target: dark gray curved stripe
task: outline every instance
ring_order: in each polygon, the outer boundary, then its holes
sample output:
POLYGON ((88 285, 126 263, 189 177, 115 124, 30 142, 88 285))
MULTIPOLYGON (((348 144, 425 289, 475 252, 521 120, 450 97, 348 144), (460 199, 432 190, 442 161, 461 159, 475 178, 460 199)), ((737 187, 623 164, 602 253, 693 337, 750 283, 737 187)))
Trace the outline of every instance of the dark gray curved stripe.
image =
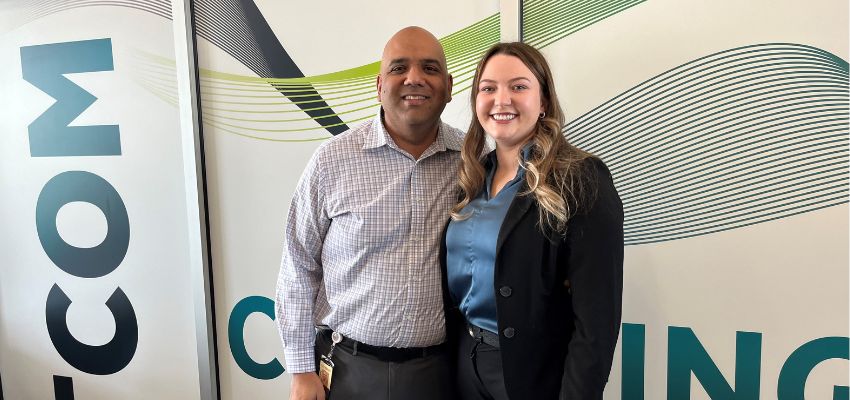
MULTIPOLYGON (((737 150, 731 146, 738 144, 733 141, 728 141, 724 148, 712 148, 703 150, 699 159, 688 163, 687 159, 692 157, 669 157, 659 156, 666 164, 659 166, 657 162, 647 163, 639 170, 643 175, 638 183, 630 182, 624 182, 621 188, 641 190, 642 196, 635 197, 637 199, 644 198, 651 184, 673 184, 677 180, 682 183, 685 178, 692 184, 693 180, 706 175, 704 171, 710 171, 712 165, 723 165, 729 171, 731 166, 741 164, 743 168, 759 166, 754 163, 761 157, 755 157, 760 152, 762 156, 770 155, 769 151, 774 150, 779 153, 791 149, 795 141, 790 141, 780 144, 778 149, 768 147, 761 149, 745 149, 737 150), (658 173, 664 173, 669 177, 661 182, 650 181, 647 176, 651 177, 658 173), (744 158, 743 162, 735 164, 731 162, 744 158)), ((814 130, 822 126, 809 124, 806 120, 805 129, 824 135, 828 133, 814 130)), ((818 138, 805 138, 811 141, 822 140, 830 136, 818 138)), ((848 122, 845 117, 841 122, 842 126, 848 122)), ((802 135, 805 131, 795 131, 802 135)), ((829 116, 836 116, 834 113, 829 116)), ((792 129, 792 126, 785 129, 792 129)), ((748 145, 752 143, 742 143, 748 145)), ((635 207, 639 206, 638 202, 635 207)))
POLYGON ((133 9, 150 13, 168 19, 172 19, 170 1, 166 0, 113 0, 109 1, 99 0, 49 0, 30 4, 27 8, 26 14, 21 17, 23 21, 27 22, 41 18, 58 12, 85 7, 100 6, 109 6, 133 9))
POLYGON ((130 0, 49 0, 36 3, 32 3, 27 7, 28 16, 36 18, 69 9, 96 6, 110 6, 132 8, 150 12, 157 15, 171 17, 171 3, 166 0, 140 0, 136 1, 130 0))
MULTIPOLYGON (((730 85, 711 88, 698 81, 693 77, 686 78, 665 87, 648 90, 644 96, 637 96, 633 99, 618 99, 609 105, 608 110, 617 114, 617 118, 613 118, 603 122, 599 121, 602 125, 594 125, 592 129, 631 128, 631 125, 616 124, 624 121, 632 124, 643 121, 653 122, 652 118, 658 118, 659 115, 645 112, 649 107, 666 106, 673 102, 680 103, 691 99, 688 95, 695 95, 701 102, 708 102, 714 99, 720 91, 730 85), (706 96, 706 91, 710 91, 714 94, 706 96)), ((806 77, 825 78, 820 80, 828 87, 840 90, 846 90, 846 78, 827 72, 808 72, 796 71, 787 67, 785 71, 753 77, 732 77, 733 85, 737 85, 737 89, 751 91, 760 87, 767 88, 767 82, 775 84, 776 80, 784 81, 788 85, 802 86, 796 81, 806 77), (773 79, 765 81, 768 77, 773 79)), ((587 132, 582 126, 576 126, 576 137, 580 136, 587 132)), ((723 82, 718 79, 715 84, 723 82)), ((586 121, 592 123, 598 121, 586 121)))
MULTIPOLYGON (((708 88, 694 78, 689 76, 667 86, 671 87, 648 88, 646 84, 639 85, 640 89, 626 96, 621 96, 605 105, 609 112, 617 113, 617 118, 600 121, 605 115, 599 115, 595 118, 586 120, 575 126, 575 135, 580 136, 586 132, 582 125, 593 124, 592 129, 619 127, 615 123, 623 121, 641 121, 658 115, 643 112, 649 107, 661 105, 666 105, 671 101, 680 102, 689 99, 682 96, 694 93, 703 101, 712 99, 704 95, 706 91, 718 92, 728 86, 722 86, 718 88, 708 88), (641 90, 647 93, 640 95, 641 90), (639 94, 630 99, 633 94, 639 94), (634 120, 635 116, 640 117, 634 120)), ((803 73, 787 68, 785 71, 769 75, 763 75, 762 79, 769 77, 779 76, 769 81, 773 84, 778 79, 789 84, 794 84, 796 79, 807 77, 818 77, 818 73, 824 78, 820 80, 827 86, 842 90, 846 87, 846 78, 827 72, 803 73)), ((733 77, 733 84, 740 85, 740 89, 751 89, 752 84, 745 86, 741 85, 750 80, 739 77, 733 77)), ((766 87, 764 82, 756 82, 756 86, 766 87)))
POLYGON ((643 2, 643 0, 524 0, 522 10, 522 40, 538 48, 542 48, 554 43, 575 32, 628 9, 643 2))
MULTIPOLYGON (((816 177, 800 181, 791 178, 775 182, 770 181, 769 177, 757 180, 751 185, 745 179, 726 184, 720 189, 728 189, 728 191, 720 190, 700 196, 695 201, 687 202, 682 200, 669 202, 669 208, 665 209, 663 214, 645 214, 630 220, 630 227, 635 229, 652 226, 658 227, 662 218, 671 226, 680 221, 681 217, 689 215, 696 209, 700 210, 704 214, 717 211, 722 208, 726 208, 729 200, 733 199, 743 191, 765 192, 769 189, 787 190, 789 189, 798 190, 803 186, 822 179, 831 179, 835 174, 841 174, 841 156, 821 160, 827 167, 819 172, 816 177)), ((813 169, 805 169, 800 172, 813 172, 813 169)))
MULTIPOLYGON (((304 75, 283 47, 256 5, 252 0, 197 0, 194 7, 197 34, 215 45, 251 69, 259 76, 270 78, 298 78, 304 75)), ((295 92, 285 85, 271 85, 286 97, 296 94, 300 97, 297 106, 328 130, 332 134, 339 134, 348 128, 312 87, 305 85, 310 91, 299 90, 295 92)))
MULTIPOLYGON (((681 187, 686 186, 690 189, 699 190, 704 193, 713 190, 731 190, 732 185, 743 182, 748 187, 757 183, 757 179, 770 174, 751 171, 756 168, 764 170, 791 159, 790 155, 796 155, 797 151, 804 150, 803 155, 807 158, 812 158, 832 155, 831 149, 843 139, 840 133, 831 135, 831 140, 824 140, 803 146, 793 143, 793 151, 781 144, 775 144, 758 157, 754 157, 750 154, 746 154, 736 157, 727 157, 722 160, 729 164, 715 162, 714 171, 720 166, 724 167, 725 174, 722 184, 713 182, 717 177, 713 175, 714 170, 697 175, 693 174, 689 176, 675 176, 664 181, 659 182, 657 187, 647 187, 641 188, 641 195, 633 197, 631 204, 634 218, 639 219, 641 215, 650 214, 654 209, 653 198, 659 196, 667 197, 669 207, 674 207, 680 199, 692 199, 681 187), (824 143, 830 144, 828 148, 822 150, 818 146, 824 143), (823 151, 816 154, 814 150, 823 151)), ((816 131, 817 134, 828 134, 833 133, 841 128, 824 131, 816 131)), ((668 213, 672 210, 667 208, 664 213, 668 213)), ((800 171, 809 170, 803 167, 800 171)), ((696 164, 695 169, 702 166, 696 164)), ((703 197, 699 194, 696 199, 703 197)))
POLYGON ((828 52, 806 45, 779 43, 746 46, 712 54, 684 64, 645 81, 569 123, 564 131, 573 143, 602 157, 609 165, 624 204, 626 244, 632 245, 680 239, 735 229, 847 203, 850 190, 848 183, 848 140, 850 136, 848 62, 828 52))

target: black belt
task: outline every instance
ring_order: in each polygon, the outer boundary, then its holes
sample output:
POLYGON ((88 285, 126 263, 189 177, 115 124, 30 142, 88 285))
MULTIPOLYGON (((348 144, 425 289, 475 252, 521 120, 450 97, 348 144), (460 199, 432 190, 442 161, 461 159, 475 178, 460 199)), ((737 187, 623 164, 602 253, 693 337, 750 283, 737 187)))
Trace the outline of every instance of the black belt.
POLYGON ((499 338, 497 334, 481 328, 472 324, 467 323, 468 332, 471 337, 480 342, 491 346, 499 349, 499 338))
MULTIPOLYGON (((399 363, 444 352, 445 344, 436 345, 425 347, 419 347, 403 348, 372 346, 343 336, 342 341, 336 345, 355 355, 362 353, 372 356, 382 361, 399 363)), ((319 332, 322 336, 332 343, 332 329, 319 327, 319 332)))

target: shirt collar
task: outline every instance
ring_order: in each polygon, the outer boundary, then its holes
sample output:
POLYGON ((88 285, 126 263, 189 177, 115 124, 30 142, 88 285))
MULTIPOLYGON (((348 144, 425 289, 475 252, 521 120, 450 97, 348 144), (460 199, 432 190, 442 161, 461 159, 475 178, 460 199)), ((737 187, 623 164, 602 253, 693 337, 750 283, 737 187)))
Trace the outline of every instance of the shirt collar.
MULTIPOLYGON (((488 170, 494 169, 497 164, 496 151, 492 150, 486 157, 484 164, 485 170, 490 171, 488 170)), ((520 152, 521 156, 521 160, 524 162, 528 160, 531 156, 531 152, 533 147, 533 142, 527 142, 523 147, 520 152)), ((520 171, 524 171, 521 165, 520 167, 520 171)))
MULTIPOLYGON (((490 194, 490 190, 492 183, 493 176, 495 172, 498 161, 496 155, 496 151, 494 150, 488 154, 484 163, 485 171, 486 171, 485 184, 486 195, 489 200, 492 196, 490 194)), ((504 186, 508 187, 525 178, 525 168, 519 164, 516 176, 504 186)), ((521 149, 522 161, 523 162, 527 161, 531 155, 531 150, 533 146, 533 142, 529 142, 521 149)))
POLYGON ((532 149, 534 144, 531 140, 529 142, 525 144, 521 150, 522 159, 523 161, 527 161, 531 156, 532 149))
POLYGON ((377 148, 386 145, 391 140, 388 135, 388 134, 384 128, 382 118, 383 110, 379 108, 379 111, 373 119, 370 130, 366 136, 363 143, 363 149, 368 149, 377 148))
MULTIPOLYGON (((362 148, 367 149, 377 148, 386 145, 398 149, 396 145, 386 129, 383 120, 383 111, 382 106, 374 118, 371 130, 365 139, 362 148)), ((426 153, 442 152, 447 150, 460 151, 462 146, 462 138, 440 120, 438 126, 438 132, 435 141, 429 148, 426 153)))

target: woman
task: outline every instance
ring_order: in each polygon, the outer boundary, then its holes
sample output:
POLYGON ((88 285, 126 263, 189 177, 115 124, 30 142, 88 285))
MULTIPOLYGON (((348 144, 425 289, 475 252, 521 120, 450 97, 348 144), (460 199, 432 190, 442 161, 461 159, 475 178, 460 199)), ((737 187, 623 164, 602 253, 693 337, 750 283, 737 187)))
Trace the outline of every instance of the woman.
POLYGON ((447 310, 447 328, 457 351, 458 388, 462 399, 557 399, 601 399, 610 370, 621 319, 623 243, 622 206, 606 166, 599 159, 569 144, 562 133, 564 116, 556 95, 550 68, 540 52, 522 43, 495 44, 480 61, 473 80, 471 99, 475 115, 464 142, 460 174, 461 200, 453 209, 445 234, 441 254, 447 310), (496 150, 480 158, 485 147, 485 134, 494 140, 496 150))

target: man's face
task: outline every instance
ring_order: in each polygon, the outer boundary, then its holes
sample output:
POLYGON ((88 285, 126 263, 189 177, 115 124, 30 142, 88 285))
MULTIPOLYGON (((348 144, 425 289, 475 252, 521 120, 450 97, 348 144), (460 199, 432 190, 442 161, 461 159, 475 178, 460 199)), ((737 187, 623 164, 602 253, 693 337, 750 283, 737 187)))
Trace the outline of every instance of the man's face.
POLYGON ((436 124, 445 106, 451 99, 452 80, 447 70, 443 50, 434 37, 425 31, 416 29, 405 29, 396 34, 386 45, 382 59, 380 75, 377 80, 378 98, 384 111, 384 122, 390 130, 401 133, 408 132, 417 127, 428 127, 436 124))

